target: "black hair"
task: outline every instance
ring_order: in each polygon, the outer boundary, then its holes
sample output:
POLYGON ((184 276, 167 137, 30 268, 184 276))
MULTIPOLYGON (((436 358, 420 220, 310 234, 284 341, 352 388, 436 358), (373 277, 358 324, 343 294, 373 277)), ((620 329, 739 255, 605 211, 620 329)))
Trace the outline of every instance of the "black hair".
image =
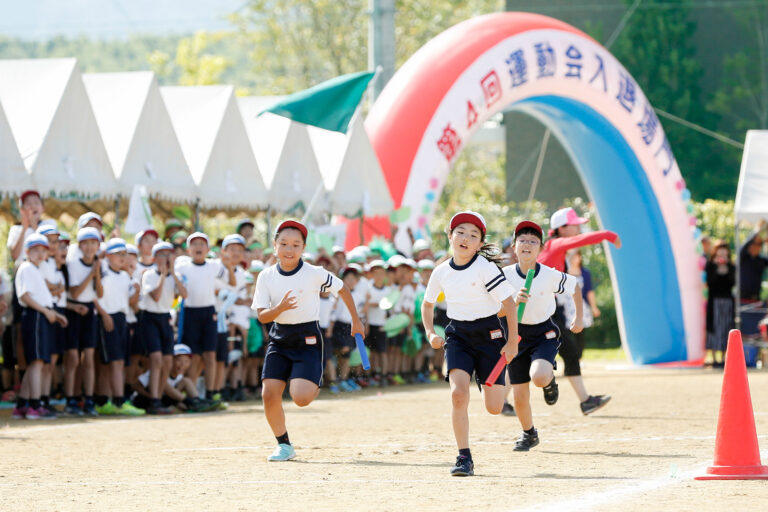
POLYGON ((528 234, 536 236, 543 244, 543 239, 541 233, 537 230, 531 227, 525 227, 521 229, 515 234, 515 238, 516 240, 519 235, 528 234))
POLYGON ((276 241, 280 233, 285 230, 290 229, 296 230, 300 235, 301 236, 304 243, 306 246, 306 238, 303 233, 302 231, 295 227, 291 226, 287 226, 278 231, 276 231, 274 237, 274 241, 276 241))
MULTIPOLYGON (((490 243, 486 243, 486 235, 481 229, 481 246, 477 253, 479 254, 500 268, 503 263, 503 259, 500 255, 502 251, 496 244, 490 243)), ((456 228, 447 230, 447 234, 451 235, 458 226, 456 228)))

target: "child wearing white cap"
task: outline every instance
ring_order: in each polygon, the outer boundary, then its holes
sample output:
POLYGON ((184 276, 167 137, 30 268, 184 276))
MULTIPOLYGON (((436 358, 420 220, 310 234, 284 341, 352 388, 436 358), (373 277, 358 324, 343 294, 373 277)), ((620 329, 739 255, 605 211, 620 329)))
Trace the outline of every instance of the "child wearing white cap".
POLYGON ((386 376, 388 371, 387 336, 383 328, 388 312, 380 307, 380 302, 390 293, 391 289, 386 283, 386 263, 381 260, 374 260, 368 264, 367 268, 370 277, 366 300, 367 304, 366 325, 367 334, 365 340, 367 345, 371 350, 371 363, 374 373, 373 379, 376 384, 387 386, 386 376))
POLYGON ((44 365, 50 363, 50 353, 53 335, 53 324, 57 322, 64 326, 68 325, 66 318, 53 309, 53 299, 39 266, 48 254, 48 241, 43 235, 33 234, 28 236, 25 244, 27 261, 22 262, 16 274, 14 284, 21 308, 21 326, 22 342, 27 366, 16 406, 11 416, 16 419, 51 419, 56 417, 55 413, 42 407, 40 400, 42 389, 42 374, 44 365))
MULTIPOLYGON (((258 319, 258 313, 254 310, 250 308, 250 322, 247 343, 247 350, 244 350, 244 379, 249 393, 256 394, 260 383, 260 368, 263 363, 266 345, 267 333, 265 326, 260 323, 258 319)), ((252 278, 248 280, 247 293, 247 297, 253 297, 256 285, 259 275, 265 268, 264 263, 260 260, 255 259, 250 262, 248 272, 252 278)))
POLYGON ((127 318, 131 297, 138 293, 131 281, 131 277, 125 270, 126 242, 120 238, 113 238, 106 242, 106 260, 102 277, 103 297, 93 302, 101 318, 99 346, 99 367, 97 387, 99 393, 95 397, 96 412, 101 415, 143 415, 145 411, 141 411, 125 400, 124 387, 125 381, 124 366, 128 344, 127 318))
POLYGON ((152 269, 142 273, 139 321, 139 332, 148 361, 149 379, 147 386, 150 400, 146 408, 148 414, 167 414, 171 411, 161 403, 162 387, 171 370, 174 341, 174 335, 171 323, 171 311, 174 299, 178 296, 185 298, 187 293, 180 274, 174 271, 174 248, 171 243, 162 241, 155 244, 151 252, 151 258, 155 263, 152 269))
POLYGON ((69 323, 66 342, 64 386, 67 404, 64 412, 69 415, 80 416, 84 414, 96 416, 95 405, 93 398, 95 382, 94 353, 99 335, 98 320, 96 316, 94 302, 103 296, 103 289, 101 281, 101 265, 97 254, 101 240, 101 232, 94 227, 84 227, 77 232, 78 246, 82 256, 76 259, 68 259, 67 268, 69 283, 68 300, 86 307, 84 314, 69 310, 67 316, 69 323), (81 389, 76 390, 76 377, 78 366, 82 366, 82 385, 85 395, 83 410, 79 408, 77 398, 81 389))
POLYGON ((203 232, 194 232, 187 239, 187 250, 190 257, 183 260, 177 259, 175 265, 176 272, 186 279, 185 284, 187 292, 182 330, 181 342, 189 346, 193 354, 188 376, 195 382, 202 372, 201 361, 204 362, 205 374, 206 398, 211 400, 216 393, 216 355, 217 343, 216 290, 226 286, 236 286, 234 263, 228 261, 207 259, 209 248, 209 239, 203 232))
MULTIPOLYGON (((222 299, 224 290, 236 296, 234 303, 226 310, 226 323, 227 331, 219 334, 217 349, 217 374, 216 393, 221 393, 227 376, 228 354, 233 350, 240 350, 242 354, 247 351, 247 343, 251 312, 249 299, 247 293, 246 272, 242 265, 245 259, 245 239, 239 234, 230 234, 223 239, 221 253, 222 257, 234 265, 235 279, 236 283, 233 287, 228 285, 219 290, 217 304, 217 314, 221 313, 224 303, 222 299)), ((233 363, 229 369, 230 381, 225 400, 230 398, 236 401, 241 401, 245 399, 242 381, 242 365, 239 360, 233 363)))

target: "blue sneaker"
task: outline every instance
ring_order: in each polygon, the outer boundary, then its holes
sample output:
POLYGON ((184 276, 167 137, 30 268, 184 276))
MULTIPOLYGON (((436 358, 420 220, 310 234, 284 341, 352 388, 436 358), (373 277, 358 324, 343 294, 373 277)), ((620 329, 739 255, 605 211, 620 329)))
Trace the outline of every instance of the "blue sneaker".
POLYGON ((266 459, 271 462, 276 461, 288 461, 296 457, 295 450, 291 444, 284 444, 280 443, 276 448, 272 454, 266 459))
POLYGON ((339 387, 342 392, 348 392, 352 391, 352 389, 349 385, 347 381, 341 380, 339 383, 339 387))
POLYGON ((352 391, 359 391, 363 388, 357 384, 354 379, 351 378, 347 380, 347 382, 352 391))
POLYGON ((329 387, 329 391, 333 394, 338 394, 340 391, 339 387, 335 384, 331 384, 329 387))

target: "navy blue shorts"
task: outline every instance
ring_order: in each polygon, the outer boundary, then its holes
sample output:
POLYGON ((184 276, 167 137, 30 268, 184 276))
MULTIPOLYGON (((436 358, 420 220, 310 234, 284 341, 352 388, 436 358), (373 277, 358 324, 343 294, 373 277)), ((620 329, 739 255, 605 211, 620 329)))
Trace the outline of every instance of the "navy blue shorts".
POLYGON ((99 330, 100 332, 99 320, 92 302, 84 303, 70 301, 87 306, 88 311, 85 315, 81 315, 72 310, 67 310, 67 316, 68 322, 65 350, 82 350, 95 348, 100 337, 99 330))
POLYGON ((533 361, 539 359, 545 360, 551 363, 554 369, 557 368, 555 359, 560 345, 560 331, 553 321, 550 319, 539 324, 532 325, 518 324, 518 332, 521 338, 518 348, 518 354, 508 366, 509 379, 511 384, 522 384, 530 381, 530 368, 533 361))
POLYGON ((369 333, 365 340, 365 345, 374 352, 381 353, 387 352, 388 340, 386 333, 381 326, 377 326, 371 325, 369 328, 369 333))
MULTIPOLYGON (((62 355, 65 349, 67 336, 67 329, 60 324, 57 323, 53 325, 53 334, 51 348, 51 355, 62 355)), ((58 306, 54 306, 54 310, 58 313, 66 317, 67 317, 67 309, 58 306)))
POLYGON ((50 357, 54 334, 53 324, 49 322, 42 313, 27 307, 22 307, 21 318, 22 341, 25 358, 28 364, 36 360, 41 360, 45 363, 50 363, 50 357))
POLYGON ((127 347, 125 361, 125 365, 129 366, 131 356, 138 355, 144 355, 143 346, 141 342, 142 337, 139 334, 139 322, 134 322, 132 323, 127 323, 127 347))
POLYGON ((351 324, 340 322, 335 322, 332 334, 332 341, 334 352, 341 353, 345 348, 347 353, 356 346, 355 340, 351 333, 351 324))
MULTIPOLYGON (((506 342, 506 323, 494 314, 488 317, 470 321, 463 321, 451 320, 446 328, 445 358, 447 363, 448 375, 452 369, 460 369, 472 376, 473 372, 478 382, 484 383, 501 357, 501 350, 506 342)), ((504 371, 497 378, 495 384, 505 384, 504 371)))
POLYGON ((127 349, 128 335, 125 313, 119 312, 110 315, 113 321, 113 331, 107 332, 100 321, 100 337, 99 350, 102 363, 106 364, 115 361, 124 360, 127 349))
POLYGON ((140 336, 146 349, 146 354, 150 354, 153 352, 160 352, 164 355, 173 355, 174 337, 174 333, 171 324, 171 317, 170 313, 154 313, 145 311, 141 311, 139 324, 140 328, 140 336))
POLYGON ((292 379, 304 379, 321 386, 324 366, 323 347, 323 337, 317 321, 299 324, 272 324, 269 335, 269 342, 263 364, 262 379, 275 379, 287 382, 292 379))
POLYGON ((200 355, 204 352, 215 352, 217 345, 217 331, 216 312, 214 306, 198 308, 184 307, 183 331, 181 343, 185 344, 189 346, 193 354, 200 355))
POLYGON ((216 359, 217 362, 222 362, 227 363, 228 361, 229 346, 228 337, 229 337, 228 332, 220 333, 217 332, 216 359))

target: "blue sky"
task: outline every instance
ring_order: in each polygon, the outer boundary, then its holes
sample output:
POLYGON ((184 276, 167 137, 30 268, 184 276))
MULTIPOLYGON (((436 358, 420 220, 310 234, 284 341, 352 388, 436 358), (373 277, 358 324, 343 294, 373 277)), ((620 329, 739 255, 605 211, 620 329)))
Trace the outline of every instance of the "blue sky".
POLYGON ((0 35, 25 39, 44 40, 59 35, 74 37, 82 35, 102 39, 123 38, 135 33, 150 34, 188 33, 199 29, 216 30, 230 28, 225 16, 245 6, 247 0, 0 0, 0 35))

